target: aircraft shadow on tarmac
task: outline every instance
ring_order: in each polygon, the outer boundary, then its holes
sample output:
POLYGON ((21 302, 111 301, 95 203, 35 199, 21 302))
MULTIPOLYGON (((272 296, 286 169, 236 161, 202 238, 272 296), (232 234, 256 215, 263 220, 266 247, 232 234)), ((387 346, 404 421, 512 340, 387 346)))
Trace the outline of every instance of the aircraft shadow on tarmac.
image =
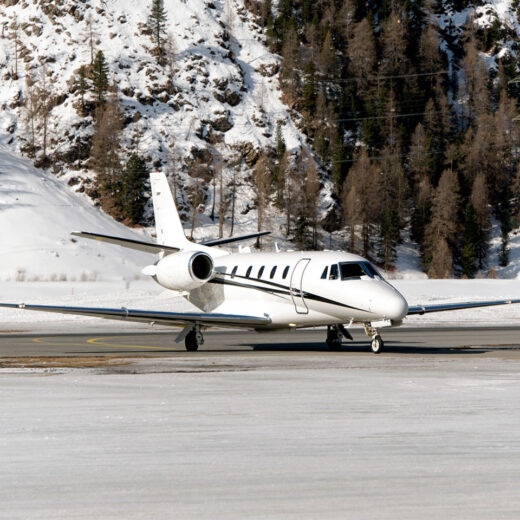
MULTIPOLYGON (((243 344, 239 346, 253 348, 254 351, 279 351, 286 352, 309 351, 339 353, 371 353, 370 345, 366 342, 354 342, 350 343, 343 343, 339 350, 329 350, 326 344, 322 342, 294 343, 257 343, 243 344)), ((394 341, 385 343, 383 353, 400 354, 410 355, 414 354, 419 355, 432 354, 441 355, 454 355, 483 354, 492 349, 485 348, 471 348, 436 346, 431 346, 423 347, 414 342, 409 342, 394 341)), ((498 350, 496 347, 491 350, 498 350)))
MULTIPOLYGON (((69 352, 70 355, 127 355, 134 356, 183 354, 196 356, 200 354, 224 353, 228 354, 250 352, 318 352, 330 354, 342 354, 346 355, 355 353, 372 354, 370 346, 365 343, 353 344, 343 344, 340 350, 330 350, 323 342, 308 342, 304 343, 245 343, 235 345, 231 348, 214 348, 202 346, 197 352, 187 352, 182 348, 165 349, 166 345, 156 350, 151 348, 145 352, 132 349, 122 349, 112 350, 108 349, 69 352)), ((488 348, 469 348, 438 346, 420 347, 413 343, 407 346, 405 341, 402 346, 395 343, 385 345, 383 354, 422 355, 473 355, 484 354, 490 351, 505 350, 512 350, 498 347, 488 348)))

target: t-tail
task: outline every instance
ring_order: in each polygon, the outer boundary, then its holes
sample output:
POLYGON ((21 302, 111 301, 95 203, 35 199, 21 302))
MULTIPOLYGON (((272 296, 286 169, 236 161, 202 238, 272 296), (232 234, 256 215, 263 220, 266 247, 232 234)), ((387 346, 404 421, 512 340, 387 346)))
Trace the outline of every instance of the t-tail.
POLYGON ((78 237, 96 240, 128 248, 156 254, 161 253, 166 255, 185 250, 207 250, 206 248, 254 238, 266 235, 271 232, 255 233, 243 236, 224 238, 206 241, 196 244, 186 238, 183 228, 166 175, 161 172, 151 172, 150 177, 152 198, 154 210, 157 243, 143 241, 88 232, 72 232, 71 234, 78 237))
POLYGON ((153 172, 150 174, 151 190, 153 203, 157 241, 160 244, 164 244, 182 250, 193 244, 186 239, 183 228, 169 184, 165 174, 161 172, 153 172))

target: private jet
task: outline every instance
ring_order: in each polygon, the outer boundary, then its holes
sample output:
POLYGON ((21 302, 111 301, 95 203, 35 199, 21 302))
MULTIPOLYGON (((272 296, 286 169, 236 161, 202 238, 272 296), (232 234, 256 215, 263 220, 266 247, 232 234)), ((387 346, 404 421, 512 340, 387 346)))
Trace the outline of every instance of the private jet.
POLYGON ((314 327, 326 327, 326 343, 330 349, 340 349, 343 337, 353 340, 348 328, 354 324, 361 324, 369 338, 372 352, 379 353, 385 347, 379 329, 400 326, 406 316, 435 312, 520 303, 520 299, 454 303, 443 305, 408 306, 406 299, 384 278, 372 263, 360 256, 344 252, 319 251, 283 252, 251 252, 247 249, 233 253, 219 246, 268 234, 264 232, 245 236, 220 239, 197 244, 186 238, 166 176, 160 172, 153 172, 150 177, 156 229, 157 242, 146 242, 82 231, 71 233, 76 237, 96 240, 158 255, 158 260, 141 271, 166 289, 181 292, 200 312, 179 313, 121 308, 97 308, 0 303, 1 307, 98 317, 102 318, 182 327, 176 338, 177 343, 184 341, 187 351, 195 351, 204 343, 203 330, 208 327, 241 328, 257 331, 286 330, 314 327))

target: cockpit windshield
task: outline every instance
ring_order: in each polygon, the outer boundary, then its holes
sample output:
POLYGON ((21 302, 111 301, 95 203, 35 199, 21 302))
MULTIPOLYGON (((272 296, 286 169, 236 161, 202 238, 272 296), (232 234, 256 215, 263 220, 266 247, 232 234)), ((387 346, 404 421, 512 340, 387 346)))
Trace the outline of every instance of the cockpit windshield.
POLYGON ((358 263, 353 263, 347 262, 349 263, 340 263, 339 266, 340 266, 341 278, 343 280, 353 278, 358 278, 362 276, 366 276, 368 273, 364 268, 363 270, 362 264, 358 263))
POLYGON ((367 262, 340 262, 339 266, 341 278, 343 280, 354 279, 358 279, 362 277, 367 276, 371 278, 376 278, 383 279, 381 275, 371 263, 367 262))

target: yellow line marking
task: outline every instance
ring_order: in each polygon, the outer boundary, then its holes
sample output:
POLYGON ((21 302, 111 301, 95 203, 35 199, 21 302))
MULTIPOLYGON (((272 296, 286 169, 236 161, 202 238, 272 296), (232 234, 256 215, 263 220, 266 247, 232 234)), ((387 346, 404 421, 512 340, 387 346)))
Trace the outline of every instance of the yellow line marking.
POLYGON ((169 351, 174 350, 174 346, 168 347, 146 346, 140 345, 118 344, 99 342, 108 338, 103 337, 98 338, 92 338, 86 341, 87 343, 99 346, 122 348, 148 349, 159 350, 165 350, 169 351))
POLYGON ((59 345, 70 346, 83 346, 86 344, 82 343, 58 343, 54 341, 46 341, 42 338, 33 338, 32 341, 36 343, 43 344, 51 345, 55 346, 59 345))
MULTIPOLYGON (((101 337, 99 338, 93 338, 86 340, 86 343, 98 346, 117 348, 130 348, 147 350, 148 349, 169 351, 174 350, 174 345, 171 347, 163 347, 135 345, 119 344, 100 342, 99 341, 108 338, 101 337)), ((33 338, 32 341, 36 343, 52 345, 56 346, 60 345, 67 346, 80 346, 84 347, 85 343, 57 343, 53 341, 46 341, 42 338, 33 338)))

